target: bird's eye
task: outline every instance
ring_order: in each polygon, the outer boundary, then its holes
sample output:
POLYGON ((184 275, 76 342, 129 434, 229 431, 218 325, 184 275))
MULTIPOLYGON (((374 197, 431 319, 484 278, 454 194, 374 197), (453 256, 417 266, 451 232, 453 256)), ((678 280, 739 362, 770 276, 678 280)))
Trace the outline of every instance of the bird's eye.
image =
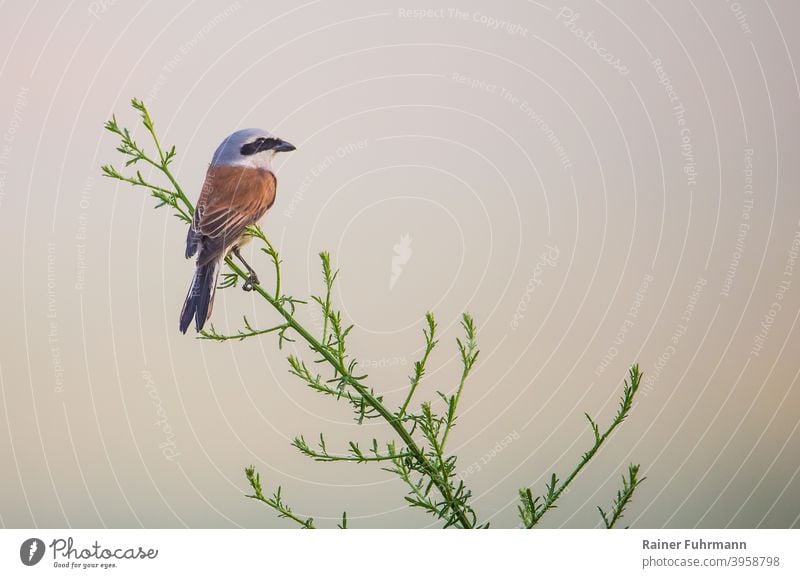
POLYGON ((277 142, 277 140, 273 138, 259 137, 253 141, 242 146, 240 152, 242 155, 247 156, 271 149, 277 142))

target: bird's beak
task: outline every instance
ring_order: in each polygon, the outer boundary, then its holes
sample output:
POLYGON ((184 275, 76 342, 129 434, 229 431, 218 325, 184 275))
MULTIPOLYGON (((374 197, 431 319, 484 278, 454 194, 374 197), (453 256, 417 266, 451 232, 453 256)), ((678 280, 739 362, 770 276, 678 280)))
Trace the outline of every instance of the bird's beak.
POLYGON ((296 150, 296 147, 290 143, 282 140, 280 140, 277 145, 273 147, 273 150, 277 152, 288 152, 296 150))

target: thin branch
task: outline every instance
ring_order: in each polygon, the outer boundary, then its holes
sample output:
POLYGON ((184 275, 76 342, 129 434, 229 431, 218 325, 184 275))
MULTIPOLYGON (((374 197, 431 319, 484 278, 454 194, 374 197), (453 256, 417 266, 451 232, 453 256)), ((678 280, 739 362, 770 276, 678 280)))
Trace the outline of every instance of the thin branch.
POLYGON ((192 204, 186 196, 174 176, 169 169, 169 165, 176 155, 174 146, 165 156, 162 150, 159 140, 155 131, 153 122, 146 107, 143 102, 134 98, 131 102, 133 108, 140 111, 143 123, 151 136, 159 154, 160 163, 157 163, 148 157, 143 155, 143 158, 157 168, 161 170, 172 184, 178 197, 182 200, 191 214, 195 211, 192 204))
POLYGON ((412 453, 390 453, 384 454, 379 452, 377 440, 373 439, 371 448, 365 453, 356 442, 349 442, 349 454, 330 454, 327 449, 323 434, 320 434, 319 450, 315 450, 309 445, 303 436, 295 437, 292 443, 301 453, 317 461, 326 462, 330 462, 339 461, 361 463, 391 461, 397 458, 407 458, 412 457, 412 453))
MULTIPOLYGON (((267 301, 283 321, 265 329, 254 328, 244 317, 244 327, 233 334, 219 333, 213 325, 198 338, 220 341, 245 339, 271 333, 277 333, 279 349, 285 341, 302 340, 316 356, 315 362, 326 366, 333 375, 326 378, 312 370, 294 354, 288 357, 291 373, 301 379, 308 387, 338 400, 343 398, 354 408, 359 424, 365 419, 380 418, 388 424, 399 438, 399 451, 394 440, 381 445, 383 452, 374 438, 370 449, 364 450, 355 442, 349 442, 349 452, 330 454, 321 435, 318 449, 312 448, 301 436, 292 443, 304 455, 320 461, 371 462, 390 462, 392 467, 383 468, 399 476, 409 488, 405 500, 413 506, 422 508, 445 522, 445 527, 454 526, 464 528, 483 527, 469 503, 471 492, 456 477, 456 456, 446 454, 445 445, 456 422, 458 407, 464 387, 478 356, 474 322, 467 313, 461 318, 466 339, 457 341, 463 368, 456 392, 449 396, 439 393, 446 406, 445 414, 436 414, 429 402, 421 403, 421 413, 410 412, 410 404, 426 371, 426 364, 436 344, 436 324, 431 313, 426 314, 425 349, 410 378, 410 389, 396 413, 386 407, 381 396, 365 384, 366 375, 359 374, 357 361, 348 354, 346 340, 353 327, 343 322, 341 312, 333 309, 331 295, 338 272, 332 269, 329 253, 320 253, 325 294, 312 297, 321 309, 323 320, 321 336, 317 338, 295 318, 296 306, 305 302, 283 293, 281 282, 281 260, 278 252, 259 227, 254 225, 246 233, 262 241, 261 249, 271 260, 275 273, 275 286, 272 295, 260 285, 254 285, 254 294, 267 301), (418 427, 423 439, 419 441, 413 436, 418 427)), ((176 155, 174 146, 167 150, 159 142, 152 119, 143 102, 133 98, 131 105, 137 110, 157 152, 154 158, 135 142, 127 128, 121 128, 114 116, 104 127, 121 139, 117 150, 126 157, 125 168, 143 163, 156 169, 169 181, 169 187, 149 183, 137 169, 134 176, 126 176, 111 165, 102 167, 103 175, 149 191, 158 201, 157 207, 166 205, 174 209, 177 217, 186 222, 191 220, 194 209, 169 168, 176 155)), ((569 477, 562 483, 553 473, 544 496, 534 498, 530 489, 520 490, 520 513, 526 526, 532 527, 556 501, 577 474, 595 454, 607 437, 628 414, 641 376, 634 365, 616 419, 602 435, 596 423, 587 415, 596 442, 569 477)), ((248 497, 261 501, 283 517, 291 519, 305 528, 314 528, 313 519, 296 515, 282 499, 280 487, 271 497, 264 496, 259 476, 251 465, 245 472, 255 494, 248 497)), ((600 510, 607 525, 616 523, 639 482, 633 472, 617 496, 610 517, 600 510)), ((232 287, 250 275, 227 256, 220 288, 232 287)), ((340 529, 347 527, 347 514, 343 513, 340 529)))
POLYGON ((398 413, 398 419, 403 419, 407 409, 416 390, 424 374, 427 361, 431 353, 438 342, 435 338, 437 326, 432 312, 427 312, 425 317, 428 325, 427 329, 423 330, 426 344, 424 353, 421 359, 414 363, 414 373, 410 378, 410 389, 398 413))
POLYGON ((257 329, 252 326, 246 316, 243 319, 245 328, 237 330, 237 334, 224 334, 218 333, 212 323, 209 329, 201 331, 199 335, 199 339, 219 341, 237 340, 241 341, 247 338, 258 336, 270 333, 284 331, 290 327, 286 324, 282 324, 264 329, 257 329))
POLYGON ((463 388, 479 354, 476 341, 476 333, 472 317, 468 314, 464 312, 462 320, 462 326, 466 334, 466 344, 457 339, 458 346, 461 356, 463 368, 459 385, 456 394, 448 399, 448 411, 447 420, 444 433, 442 437, 441 445, 443 449, 456 419, 456 412, 463 388))
POLYGON ((646 478, 638 478, 638 474, 640 466, 637 464, 630 464, 628 470, 628 477, 622 476, 623 484, 622 489, 618 491, 613 503, 610 517, 602 508, 598 506, 600 514, 607 529, 612 529, 622 517, 625 509, 632 500, 635 491, 638 487, 646 478))
POLYGON ((522 503, 519 510, 524 523, 527 528, 532 528, 546 512, 555 507, 555 503, 569 485, 597 452, 605 441, 618 426, 625 420, 631 408, 635 394, 638 390, 642 375, 637 364, 629 368, 629 379, 624 382, 623 394, 620 400, 618 411, 613 421, 603 434, 599 436, 599 429, 594 421, 587 415, 591 425, 595 439, 593 446, 583 456, 580 462, 564 481, 557 485, 558 480, 555 474, 552 475, 551 482, 546 488, 546 493, 542 498, 542 503, 532 499, 529 490, 520 491, 520 496, 522 503))
POLYGON ((294 513, 288 504, 282 500, 281 487, 279 486, 274 494, 270 498, 264 495, 259 474, 255 470, 254 466, 250 466, 245 469, 246 476, 255 494, 245 496, 260 501, 277 512, 279 517, 284 518, 291 519, 305 529, 315 529, 313 518, 304 518, 294 513))

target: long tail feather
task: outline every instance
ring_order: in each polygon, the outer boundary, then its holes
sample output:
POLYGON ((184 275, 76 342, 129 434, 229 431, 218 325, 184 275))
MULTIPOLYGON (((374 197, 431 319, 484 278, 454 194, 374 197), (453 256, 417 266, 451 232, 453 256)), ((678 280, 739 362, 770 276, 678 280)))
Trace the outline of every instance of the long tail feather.
POLYGON ((219 259, 206 264, 197 266, 194 273, 180 316, 180 322, 179 327, 181 332, 185 334, 194 317, 196 330, 200 332, 206 322, 211 315, 219 270, 219 259))

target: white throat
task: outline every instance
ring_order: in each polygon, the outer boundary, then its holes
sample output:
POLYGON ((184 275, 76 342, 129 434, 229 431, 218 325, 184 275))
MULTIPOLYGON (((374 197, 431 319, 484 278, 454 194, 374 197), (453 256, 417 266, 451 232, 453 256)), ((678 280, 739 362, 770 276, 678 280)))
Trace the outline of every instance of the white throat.
POLYGON ((272 168, 271 161, 275 154, 275 151, 270 150, 255 154, 244 156, 241 155, 232 161, 228 161, 220 164, 223 164, 233 166, 238 166, 263 170, 272 172, 272 168))

